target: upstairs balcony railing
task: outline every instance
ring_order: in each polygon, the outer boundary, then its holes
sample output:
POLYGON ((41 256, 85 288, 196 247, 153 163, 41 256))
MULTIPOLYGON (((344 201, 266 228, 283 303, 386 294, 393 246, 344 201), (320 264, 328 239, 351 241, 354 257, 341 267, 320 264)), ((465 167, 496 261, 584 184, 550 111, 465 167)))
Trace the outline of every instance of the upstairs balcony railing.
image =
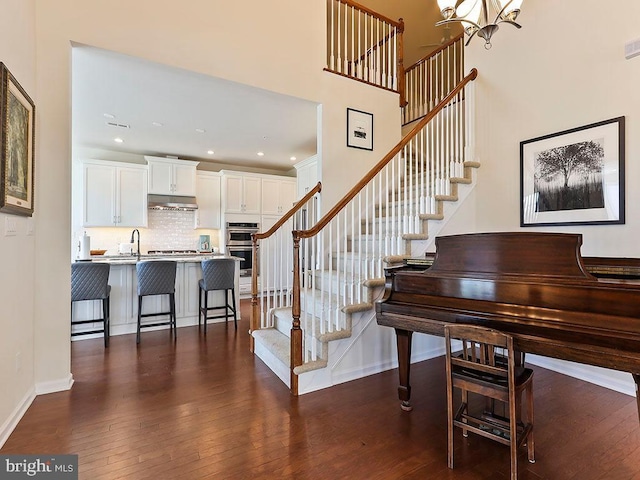
POLYGON ((327 66, 324 70, 399 93, 401 106, 405 104, 404 91, 403 40, 404 24, 402 20, 396 21, 388 18, 368 8, 350 0, 328 0, 328 14, 327 66))
POLYGON ((459 34, 406 69, 405 76, 405 92, 407 103, 403 109, 403 126, 423 117, 437 105, 463 79, 464 61, 464 33, 459 34))

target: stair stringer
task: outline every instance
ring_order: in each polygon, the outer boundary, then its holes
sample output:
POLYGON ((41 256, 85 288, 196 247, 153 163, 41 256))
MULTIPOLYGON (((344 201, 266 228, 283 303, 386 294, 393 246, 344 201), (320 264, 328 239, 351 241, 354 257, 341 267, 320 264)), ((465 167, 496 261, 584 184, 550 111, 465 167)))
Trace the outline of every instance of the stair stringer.
POLYGON ((441 200, 442 219, 432 218, 423 221, 426 225, 425 232, 428 238, 419 238, 421 239, 407 237, 405 241, 407 253, 407 257, 418 257, 423 256, 428 251, 435 251, 435 239, 440 233, 455 217, 456 212, 464 206, 469 199, 476 186, 477 169, 480 165, 475 162, 469 162, 469 167, 464 168, 469 171, 465 176, 470 178, 472 182, 466 183, 456 183, 457 191, 457 200, 441 200))
MULTIPOLYGON (((397 358, 396 335, 392 328, 379 326, 376 321, 375 302, 369 309, 352 314, 352 333, 350 337, 334 341, 329 343, 327 367, 302 373, 298 377, 298 394, 308 393, 392 369, 398 366, 397 358)), ((436 357, 444 354, 444 339, 428 335, 416 334, 413 337, 411 362, 414 363, 436 357)), ((373 294, 378 301, 384 292, 383 286, 375 287, 373 294)))
MULTIPOLYGON (((331 339, 322 346, 322 359, 304 367, 298 367, 298 393, 303 394, 385 371, 397 367, 397 353, 395 333, 392 328, 377 326, 374 300, 380 298, 383 292, 383 279, 374 279, 365 282, 368 292, 367 303, 343 306, 343 312, 349 317, 348 321, 351 325, 350 332, 342 332, 346 338, 331 339)), ((423 235, 417 235, 412 239, 410 234, 405 237, 406 255, 396 255, 383 259, 389 265, 401 264, 403 258, 421 256, 434 244, 436 235, 455 217, 455 213, 466 203, 475 187, 477 175, 473 172, 480 166, 478 162, 466 162, 464 179, 471 180, 466 182, 453 180, 452 191, 456 194, 438 200, 441 206, 436 217, 423 220, 423 235)), ((288 346, 289 338, 275 329, 253 331, 256 355, 267 364, 286 385, 290 387, 288 346)), ((412 344, 412 363, 436 357, 444 354, 444 342, 442 338, 415 333, 412 344)))

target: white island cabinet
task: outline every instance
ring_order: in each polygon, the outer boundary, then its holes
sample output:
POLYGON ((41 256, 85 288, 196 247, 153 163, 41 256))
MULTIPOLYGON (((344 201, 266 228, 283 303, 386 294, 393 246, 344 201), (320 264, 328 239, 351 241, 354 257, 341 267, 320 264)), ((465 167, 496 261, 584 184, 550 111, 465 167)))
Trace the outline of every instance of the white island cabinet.
POLYGON ((82 222, 84 227, 147 227, 147 166, 141 165, 97 160, 83 161, 83 189, 82 222))
MULTIPOLYGON (((111 287, 110 310, 110 335, 117 335, 136 333, 138 304, 137 295, 136 256, 133 257, 94 257, 92 261, 105 261, 111 264, 109 282, 111 287)), ((215 258, 215 256, 202 256, 198 257, 177 259, 176 282, 176 318, 178 327, 198 325, 198 282, 202 278, 201 259, 206 258, 215 258)), ((74 302, 72 311, 74 320, 101 318, 101 301, 74 302)), ((143 313, 149 313, 169 310, 169 301, 167 296, 143 296, 143 313)), ((209 306, 223 305, 224 291, 209 292, 209 306)), ((240 295, 239 274, 239 259, 237 259, 235 281, 237 315, 240 320, 239 299, 240 295)), ((101 327, 101 322, 74 326, 74 331, 90 331, 101 327)), ((73 338, 77 340, 101 337, 102 333, 73 338)), ((224 318, 214 320, 209 322, 225 322, 224 318)), ((168 327, 162 326, 154 329, 163 329, 168 327)))

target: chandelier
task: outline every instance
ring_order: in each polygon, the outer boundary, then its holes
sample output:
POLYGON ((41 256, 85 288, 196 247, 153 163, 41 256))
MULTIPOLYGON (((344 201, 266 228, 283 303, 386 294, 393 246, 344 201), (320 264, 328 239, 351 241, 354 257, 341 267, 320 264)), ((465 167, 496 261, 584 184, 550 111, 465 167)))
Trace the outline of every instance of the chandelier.
POLYGON ((500 23, 508 23, 520 29, 522 27, 515 21, 520 12, 520 8, 523 0, 465 0, 459 3, 459 0, 437 0, 442 15, 445 19, 435 24, 439 26, 454 22, 461 22, 465 32, 469 37, 467 45, 476 34, 484 39, 486 49, 491 49, 491 37, 498 29, 500 23))

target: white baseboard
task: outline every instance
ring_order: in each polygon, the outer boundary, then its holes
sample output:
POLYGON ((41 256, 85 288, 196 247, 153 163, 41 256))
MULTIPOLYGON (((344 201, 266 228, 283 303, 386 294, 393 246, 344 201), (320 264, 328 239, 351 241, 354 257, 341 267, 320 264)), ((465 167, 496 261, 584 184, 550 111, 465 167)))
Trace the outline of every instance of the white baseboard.
POLYGON ((630 374, 627 374, 598 367, 590 366, 531 354, 527 354, 526 358, 526 362, 563 374, 576 378, 625 394, 635 397, 635 384, 630 374))
POLYGON ((70 390, 74 382, 73 375, 69 374, 67 378, 62 379, 36 383, 35 388, 35 394, 39 395, 58 392, 63 391, 70 390))
POLYGON ((5 443, 32 403, 36 396, 36 392, 34 388, 31 388, 16 407, 12 413, 4 423, 0 429, 0 449, 5 443))

